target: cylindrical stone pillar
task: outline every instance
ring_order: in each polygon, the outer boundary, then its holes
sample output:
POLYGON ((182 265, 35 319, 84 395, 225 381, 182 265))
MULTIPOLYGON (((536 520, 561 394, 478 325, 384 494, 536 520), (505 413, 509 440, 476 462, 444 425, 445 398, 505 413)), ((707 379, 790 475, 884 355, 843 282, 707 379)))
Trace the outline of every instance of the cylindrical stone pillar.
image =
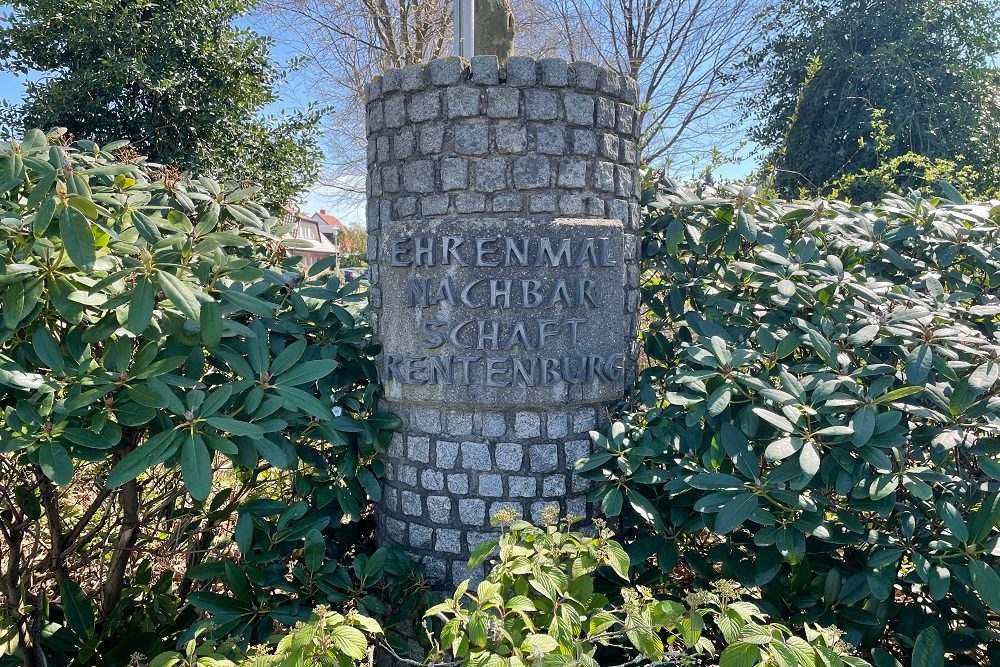
POLYGON ((384 454, 385 472, 378 524, 381 542, 399 545, 426 564, 429 574, 446 587, 469 576, 465 562, 478 544, 494 537, 489 518, 504 507, 538 522, 543 508, 555 504, 562 513, 588 517, 587 483, 571 474, 576 461, 590 453, 589 431, 603 423, 607 404, 620 399, 634 372, 639 280, 635 231, 639 221, 636 91, 634 81, 588 63, 513 57, 502 67, 491 57, 452 58, 387 72, 368 87, 368 228, 373 322, 382 350, 379 362, 384 391, 383 407, 397 414, 404 424, 384 454))

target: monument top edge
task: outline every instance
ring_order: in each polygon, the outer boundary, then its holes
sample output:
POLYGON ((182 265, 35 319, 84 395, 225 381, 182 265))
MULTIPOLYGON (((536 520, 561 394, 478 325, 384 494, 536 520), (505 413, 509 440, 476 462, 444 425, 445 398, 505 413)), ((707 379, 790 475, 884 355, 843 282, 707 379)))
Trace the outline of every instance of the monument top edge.
POLYGON ((523 225, 525 232, 550 227, 614 227, 624 229, 624 221, 614 218, 547 216, 541 217, 531 217, 494 215, 492 216, 454 216, 427 218, 416 217, 390 221, 384 224, 384 229, 404 229, 417 225, 427 228, 461 226, 472 230, 482 227, 506 227, 523 225))
POLYGON ((366 101, 370 102, 388 94, 420 91, 429 88, 472 84, 515 87, 535 87, 574 88, 582 91, 602 93, 634 105, 638 100, 638 86, 634 79, 615 70, 586 61, 567 61, 561 58, 536 58, 528 56, 513 56, 503 63, 494 55, 478 55, 468 59, 456 55, 434 59, 426 63, 418 63, 385 70, 381 75, 376 75, 365 87, 366 101))

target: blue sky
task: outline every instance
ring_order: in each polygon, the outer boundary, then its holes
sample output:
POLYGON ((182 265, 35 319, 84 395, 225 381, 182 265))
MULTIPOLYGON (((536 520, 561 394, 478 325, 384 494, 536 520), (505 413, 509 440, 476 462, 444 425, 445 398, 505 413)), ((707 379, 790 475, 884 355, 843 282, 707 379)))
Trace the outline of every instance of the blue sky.
MULTIPOLYGON (((344 203, 341 197, 322 188, 317 188, 307 194, 301 208, 308 213, 324 208, 338 216, 346 224, 363 224, 363 207, 360 201, 354 207, 344 203)), ((301 92, 294 77, 279 88, 279 100, 265 108, 266 113, 277 114, 286 109, 293 109, 309 100, 301 97, 301 92)), ((0 70, 0 98, 14 103, 19 101, 23 95, 25 81, 31 77, 16 76, 11 73, 0 70)), ((725 165, 716 171, 717 176, 724 178, 740 178, 746 176, 754 167, 753 159, 745 158, 738 163, 725 165)), ((283 42, 280 35, 271 34, 274 44, 271 57, 281 65, 296 56, 294 44, 283 42)), ((266 34, 269 30, 251 17, 239 22, 266 34)), ((10 7, 0 4, 0 16, 10 7)))

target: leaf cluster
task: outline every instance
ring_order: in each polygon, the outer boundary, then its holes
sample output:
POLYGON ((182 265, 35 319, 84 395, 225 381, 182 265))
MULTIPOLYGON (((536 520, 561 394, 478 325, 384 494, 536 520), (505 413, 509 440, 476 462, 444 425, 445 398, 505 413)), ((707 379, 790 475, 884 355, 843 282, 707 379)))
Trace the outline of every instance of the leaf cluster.
MULTIPOLYGON (((85 140, 69 145, 61 134, 31 130, 22 141, 0 143, 0 457, 5 479, 0 534, 10 558, 4 572, 3 629, 13 634, 9 652, 31 667, 45 654, 47 664, 124 664, 130 652, 149 652, 194 619, 180 603, 193 584, 163 569, 196 567, 229 530, 236 513, 240 546, 252 543, 256 520, 273 548, 259 562, 262 587, 272 581, 279 562, 327 527, 358 543, 365 537, 360 523, 370 502, 379 497, 377 453, 385 447, 396 418, 374 411, 375 369, 359 284, 342 282, 320 262, 305 274, 280 240, 286 228, 257 201, 259 189, 149 168, 120 142, 101 146, 85 140), (304 517, 303 502, 320 513, 305 530, 295 520, 304 517), (294 499, 278 508, 267 504, 275 495, 294 499), (121 623, 138 629, 123 636, 121 623), (130 564, 134 553, 150 556, 130 564), (48 628, 40 637, 32 627, 48 628)), ((346 547, 329 555, 348 558, 346 547)))
POLYGON ((649 211, 644 229, 645 362, 632 402, 607 434, 593 434, 604 450, 579 467, 583 476, 602 482, 593 497, 608 516, 623 516, 633 532, 626 541, 633 561, 642 564, 641 583, 659 582, 679 565, 697 580, 712 580, 721 574, 762 590, 764 610, 790 624, 817 623, 842 627, 849 642, 872 648, 888 636, 901 651, 910 651, 926 628, 933 628, 957 664, 972 664, 1000 648, 996 630, 1000 558, 1000 301, 1000 208, 981 204, 913 194, 855 207, 839 201, 792 202, 758 197, 751 188, 690 191, 665 180, 644 195, 649 211))
POLYGON ((716 658, 723 667, 777 665, 784 667, 869 667, 867 662, 849 655, 835 630, 809 628, 805 639, 795 636, 787 627, 769 623, 757 605, 744 597, 744 590, 735 582, 720 580, 707 589, 692 591, 681 601, 655 597, 649 588, 631 586, 629 557, 600 520, 594 537, 571 531, 569 520, 541 529, 518 519, 504 531, 498 541, 481 544, 469 562, 472 568, 498 550, 500 554, 486 577, 472 591, 469 579, 460 584, 452 597, 426 611, 445 623, 431 640, 438 650, 427 658, 432 665, 446 658, 454 659, 446 664, 485 667, 514 667, 528 665, 596 667, 620 662, 627 665, 669 660, 670 664, 691 665, 716 656, 717 646, 704 632, 709 625, 721 628, 721 652, 716 658))

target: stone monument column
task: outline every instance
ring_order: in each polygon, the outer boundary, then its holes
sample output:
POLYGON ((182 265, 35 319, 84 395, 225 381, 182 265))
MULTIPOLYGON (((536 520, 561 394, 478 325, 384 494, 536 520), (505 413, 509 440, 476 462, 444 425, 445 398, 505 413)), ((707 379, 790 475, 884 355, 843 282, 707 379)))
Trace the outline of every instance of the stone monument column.
POLYGON ((404 424, 383 456, 385 471, 378 523, 381 542, 403 546, 444 588, 469 577, 465 562, 478 544, 494 537, 489 518, 503 508, 538 522, 543 508, 553 504, 563 513, 588 517, 588 484, 571 473, 575 462, 592 451, 588 432, 606 422, 606 405, 619 399, 634 376, 639 282, 635 231, 639 222, 636 87, 632 80, 587 63, 513 57, 502 68, 495 56, 476 56, 469 62, 455 57, 387 72, 370 83, 367 100, 370 298, 376 335, 383 348, 378 362, 385 393, 382 407, 397 414, 404 424))

